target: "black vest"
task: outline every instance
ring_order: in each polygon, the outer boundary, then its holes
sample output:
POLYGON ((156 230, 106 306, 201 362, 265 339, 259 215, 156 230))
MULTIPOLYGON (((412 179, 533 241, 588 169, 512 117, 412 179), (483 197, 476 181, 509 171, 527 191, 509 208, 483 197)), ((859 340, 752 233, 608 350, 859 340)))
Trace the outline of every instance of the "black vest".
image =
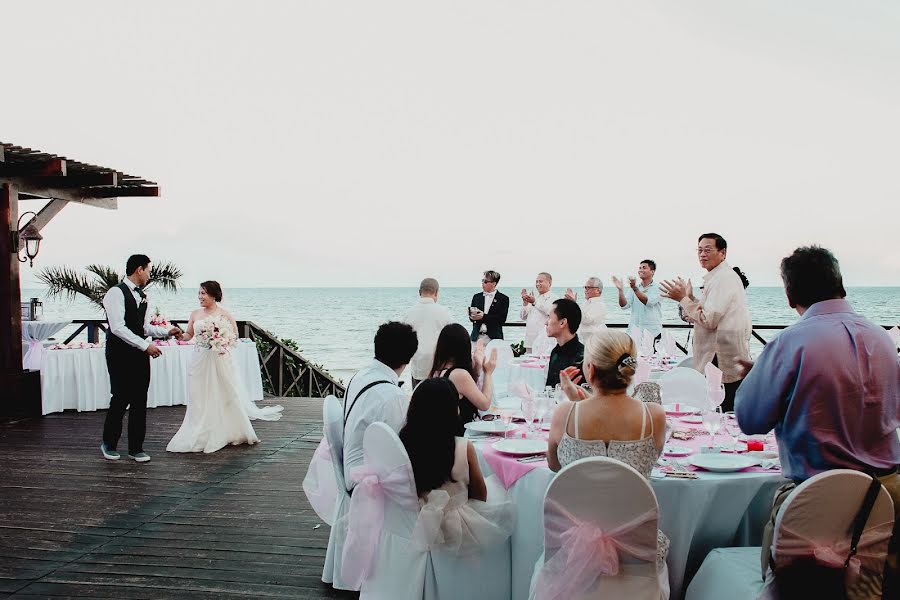
MULTIPOLYGON (((145 338, 144 327, 148 304, 143 300, 139 306, 134 297, 132 290, 123 282, 115 286, 121 290, 124 296, 125 320, 126 327, 137 336, 141 338, 145 338)), ((113 350, 118 351, 123 350, 128 351, 141 352, 118 337, 108 330, 107 333, 107 351, 113 350)))

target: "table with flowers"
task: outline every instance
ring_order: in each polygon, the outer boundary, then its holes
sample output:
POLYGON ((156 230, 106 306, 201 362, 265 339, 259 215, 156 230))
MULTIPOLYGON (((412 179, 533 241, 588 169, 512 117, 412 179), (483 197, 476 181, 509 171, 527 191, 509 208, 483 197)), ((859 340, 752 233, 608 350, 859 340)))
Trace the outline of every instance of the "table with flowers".
MULTIPOLYGON (((41 377, 43 415, 70 409, 81 411, 92 411, 108 408, 110 400, 110 386, 103 345, 78 342, 63 346, 58 345, 43 349, 41 377)), ((151 379, 148 394, 148 407, 182 405, 187 404, 189 393, 189 371, 195 344, 170 341, 156 341, 162 352, 161 356, 151 361, 151 379)), ((256 347, 252 340, 241 339, 231 351, 241 385, 241 396, 244 401, 257 401, 263 399, 263 391, 259 360, 256 347)))

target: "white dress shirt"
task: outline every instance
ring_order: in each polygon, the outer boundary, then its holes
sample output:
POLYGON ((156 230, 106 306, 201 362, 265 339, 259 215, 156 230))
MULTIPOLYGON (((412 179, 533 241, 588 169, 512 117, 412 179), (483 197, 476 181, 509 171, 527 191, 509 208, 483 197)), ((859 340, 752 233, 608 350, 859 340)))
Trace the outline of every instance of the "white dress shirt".
POLYGON ((735 356, 749 361, 749 339, 751 335, 751 322, 743 283, 727 262, 723 262, 703 276, 704 286, 699 302, 686 297, 680 301, 685 314, 695 322, 693 347, 695 359, 695 368, 702 373, 713 357, 717 355, 718 367, 723 371, 723 383, 731 383, 740 380, 742 373, 735 361, 735 356))
POLYGON ((435 303, 435 299, 428 297, 422 297, 417 304, 410 309, 403 318, 403 322, 411 325, 417 334, 418 344, 417 350, 410 363, 411 375, 413 379, 422 380, 427 378, 432 365, 438 337, 444 326, 453 322, 449 308, 435 303))
MULTIPOLYGON (((484 307, 483 311, 485 315, 488 313, 490 309, 494 299, 496 295, 496 290, 493 292, 483 292, 484 300, 484 307)), ((482 323, 479 329, 480 333, 487 333, 487 327, 482 320, 482 323)))
POLYGON ((353 469, 363 464, 363 439, 365 431, 369 425, 375 422, 385 422, 394 432, 399 432, 405 422, 409 399, 397 384, 399 379, 395 371, 380 361, 374 360, 370 365, 356 373, 346 390, 344 412, 352 406, 344 431, 344 440, 343 455, 345 479, 349 490, 353 487, 350 482, 350 476, 353 469), (354 403, 357 394, 368 384, 379 380, 385 380, 391 383, 376 385, 368 389, 363 396, 354 403))
POLYGON ((549 315, 553 307, 553 303, 559 297, 549 289, 547 292, 536 296, 534 304, 527 304, 522 307, 520 311, 520 318, 526 321, 525 344, 526 348, 531 348, 534 340, 544 329, 549 317, 549 315))
MULTIPOLYGON (((125 324, 125 299, 122 291, 117 287, 113 287, 104 295, 103 304, 111 333, 130 345, 142 351, 146 351, 150 344, 148 340, 135 335, 125 324)), ((169 332, 168 328, 153 326, 149 324, 152 317, 149 310, 147 310, 143 331, 145 336, 166 337, 169 332)), ((138 307, 144 302, 149 302, 149 297, 142 299, 136 290, 136 285, 126 277, 123 281, 130 290, 138 307)))
POLYGON ((630 286, 623 289, 626 300, 625 308, 631 308, 631 317, 629 323, 629 328, 636 327, 649 331, 654 337, 662 333, 662 309, 660 301, 660 293, 657 285, 653 280, 645 287, 641 281, 636 284, 637 289, 647 296, 647 303, 645 304, 638 299, 630 286))
POLYGON ((607 328, 605 322, 607 314, 607 309, 604 302, 600 296, 589 298, 582 307, 582 318, 581 325, 577 333, 581 339, 582 343, 586 346, 591 336, 596 333, 607 328))

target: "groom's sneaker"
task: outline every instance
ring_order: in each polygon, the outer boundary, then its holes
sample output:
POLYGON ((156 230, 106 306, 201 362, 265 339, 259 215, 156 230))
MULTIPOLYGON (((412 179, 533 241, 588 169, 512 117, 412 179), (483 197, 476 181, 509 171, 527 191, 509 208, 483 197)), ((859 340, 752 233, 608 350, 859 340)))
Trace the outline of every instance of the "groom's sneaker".
POLYGON ((120 460, 120 454, 115 450, 111 450, 107 448, 105 443, 102 443, 100 448, 102 453, 103 457, 108 460, 120 460))
POLYGON ((147 453, 143 452, 139 452, 133 454, 129 453, 129 457, 137 462, 147 462, 151 460, 151 457, 147 453))

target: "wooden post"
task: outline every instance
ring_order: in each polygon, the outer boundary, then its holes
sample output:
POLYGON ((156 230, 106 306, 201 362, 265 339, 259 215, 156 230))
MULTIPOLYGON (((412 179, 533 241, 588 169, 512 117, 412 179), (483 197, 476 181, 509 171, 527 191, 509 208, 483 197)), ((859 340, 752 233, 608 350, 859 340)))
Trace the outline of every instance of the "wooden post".
POLYGON ((21 416, 39 416, 42 411, 39 371, 25 371, 22 364, 21 303, 18 253, 14 252, 18 239, 17 223, 18 215, 18 192, 16 186, 6 181, 0 187, 0 415, 21 416))
POLYGON ((17 372, 22 370, 21 300, 19 270, 20 263, 13 244, 17 242, 18 196, 16 187, 10 183, 4 183, 0 188, 0 372, 17 372))

